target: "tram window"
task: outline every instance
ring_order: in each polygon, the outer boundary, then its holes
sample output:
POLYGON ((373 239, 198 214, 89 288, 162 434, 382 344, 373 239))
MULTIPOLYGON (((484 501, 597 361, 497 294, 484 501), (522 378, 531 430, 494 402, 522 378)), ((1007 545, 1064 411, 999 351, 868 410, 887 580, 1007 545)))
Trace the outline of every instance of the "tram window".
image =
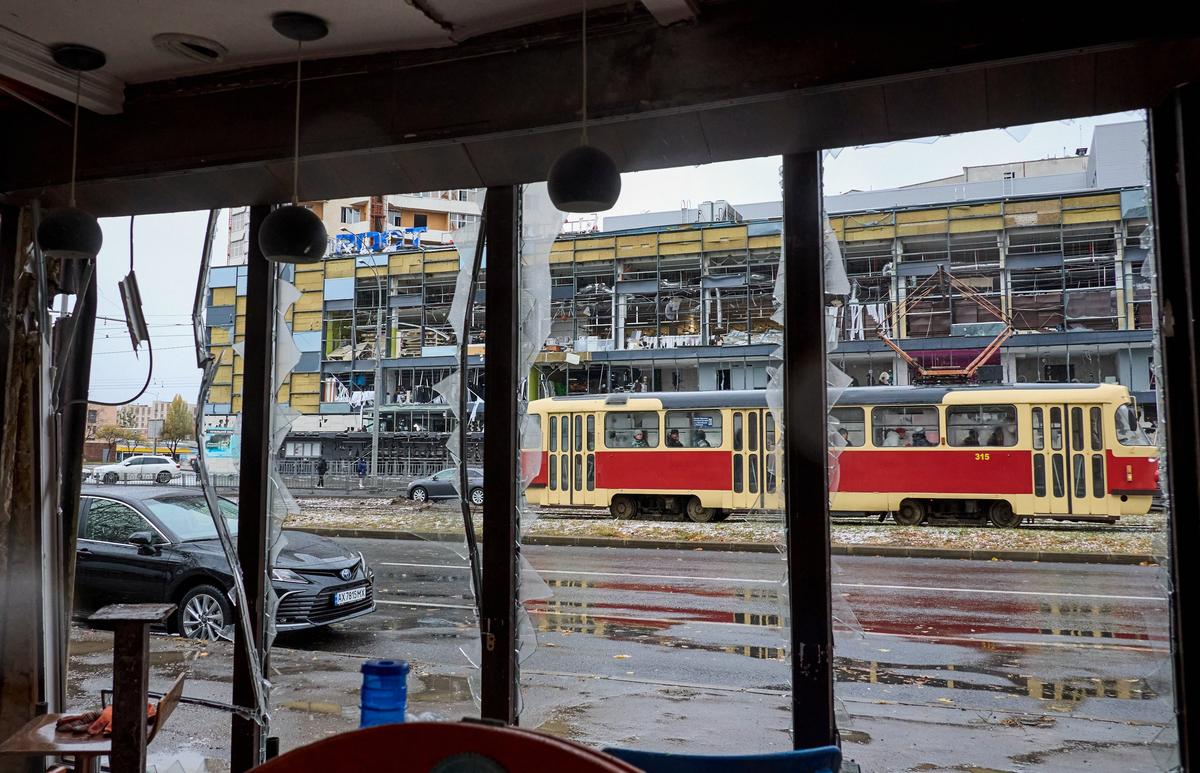
POLYGON ((583 487, 582 485, 583 475, 583 457, 579 454, 575 454, 574 477, 574 491, 581 491, 583 487))
POLYGON ((552 490, 557 490, 557 478, 558 466, 553 458, 551 458, 548 465, 549 471, 549 488, 552 490))
POLYGON ((1084 447, 1084 424, 1083 411, 1081 407, 1072 407, 1070 415, 1070 424, 1071 444, 1072 450, 1082 450, 1084 447))
POLYGON ((1103 449, 1102 426, 1102 417, 1100 407, 1092 407, 1089 412, 1090 416, 1090 450, 1097 451, 1103 449))
POLYGON ((743 466, 742 464, 743 456, 736 453, 733 457, 733 488, 735 493, 742 493, 743 489, 743 466))
POLYGON ((775 430, 775 422, 773 414, 767 412, 765 420, 765 450, 770 452, 775 450, 776 435, 775 430))
POLYGON ((939 431, 938 409, 934 406, 889 406, 873 408, 872 412, 873 434, 874 444, 879 447, 897 447, 934 446, 938 445, 939 431))
POLYGON ((1117 407, 1115 414, 1115 425, 1118 441, 1124 446, 1149 446, 1153 444, 1138 424, 1136 413, 1130 404, 1125 404, 1117 407))
POLYGON ((1033 459, 1034 465, 1034 493, 1038 498, 1046 495, 1045 455, 1035 455, 1033 459))
POLYGON ((1104 479, 1104 457, 1099 454, 1093 454, 1092 459, 1092 470, 1093 496, 1097 498, 1102 498, 1106 496, 1106 491, 1104 479))
POLYGON ((1032 408, 1032 438, 1034 450, 1042 450, 1044 447, 1044 440, 1043 409, 1039 407, 1032 408))
POLYGON ((1053 487, 1053 494, 1056 498, 1065 496, 1065 474, 1063 458, 1063 454, 1053 454, 1052 459, 1053 487))
POLYGON ((587 417, 587 441, 586 446, 588 451, 595 451, 595 418, 592 414, 587 417))
POLYGON ((700 448, 718 448, 723 444, 721 411, 668 411, 665 422, 667 434, 665 445, 669 447, 700 448))
POLYGON ((561 432, 560 441, 560 450, 564 452, 570 452, 569 437, 569 416, 562 416, 560 419, 560 428, 561 432))
POLYGON ((947 438, 950 446, 960 447, 977 446, 999 447, 1014 446, 1017 441, 1017 431, 1016 408, 1012 405, 965 405, 947 408, 947 438))
POLYGON ((733 451, 739 451, 743 450, 743 414, 739 412, 735 412, 733 418, 733 451))
POLYGON ((748 487, 749 493, 758 493, 758 458, 757 454, 750 454, 748 457, 747 467, 748 473, 748 487))
POLYGON ((576 415, 574 418, 574 450, 577 452, 582 450, 582 416, 576 415))
POLYGON ((766 455, 766 491, 769 493, 775 493, 777 487, 776 458, 773 454, 766 455))
POLYGON ((750 451, 758 451, 758 429, 759 419, 758 414, 753 412, 748 414, 748 429, 747 446, 750 451))
POLYGON ((595 474, 594 455, 587 455, 587 491, 593 491, 595 487, 595 474))
POLYGON ((1073 461, 1074 495, 1078 498, 1083 498, 1087 496, 1086 466, 1083 454, 1074 454, 1073 461))
POLYGON ((659 415, 655 412, 613 412, 605 415, 605 443, 607 448, 656 448, 659 444, 659 415))
POLYGON ((549 451, 553 452, 557 450, 557 442, 558 420, 556 416, 551 416, 549 424, 549 451))
POLYGON ((569 465, 570 459, 569 453, 564 453, 559 456, 560 462, 560 490, 566 491, 570 489, 569 465))
MULTIPOLYGON (((1062 411, 1057 407, 1050 408, 1050 441, 1052 450, 1061 450, 1063 442, 1062 411)), ((1056 493, 1057 497, 1062 495, 1056 493)))
POLYGON ((862 447, 865 443, 865 412, 863 408, 857 407, 836 407, 831 410, 831 417, 836 420, 835 430, 844 438, 848 447, 862 447))

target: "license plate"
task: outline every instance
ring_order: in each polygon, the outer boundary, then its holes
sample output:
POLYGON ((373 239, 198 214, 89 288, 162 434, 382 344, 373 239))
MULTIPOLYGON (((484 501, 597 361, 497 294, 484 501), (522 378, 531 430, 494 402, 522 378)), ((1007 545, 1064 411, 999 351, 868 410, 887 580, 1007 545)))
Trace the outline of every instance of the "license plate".
POLYGON ((341 606, 366 599, 367 589, 364 585, 364 587, 341 591, 334 594, 333 602, 335 606, 341 606))

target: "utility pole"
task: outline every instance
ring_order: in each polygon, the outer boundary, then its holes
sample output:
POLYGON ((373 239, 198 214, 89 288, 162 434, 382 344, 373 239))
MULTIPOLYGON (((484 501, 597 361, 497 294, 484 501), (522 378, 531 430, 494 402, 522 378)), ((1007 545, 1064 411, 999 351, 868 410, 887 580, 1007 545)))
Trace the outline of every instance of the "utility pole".
POLYGON ((383 314, 386 308, 383 282, 375 266, 370 266, 376 279, 378 292, 376 314, 375 358, 374 381, 375 388, 374 401, 374 420, 372 430, 371 471, 372 481, 377 480, 379 469, 378 464, 380 429, 381 406, 383 399, 383 371, 382 364, 384 339, 382 325, 383 314))

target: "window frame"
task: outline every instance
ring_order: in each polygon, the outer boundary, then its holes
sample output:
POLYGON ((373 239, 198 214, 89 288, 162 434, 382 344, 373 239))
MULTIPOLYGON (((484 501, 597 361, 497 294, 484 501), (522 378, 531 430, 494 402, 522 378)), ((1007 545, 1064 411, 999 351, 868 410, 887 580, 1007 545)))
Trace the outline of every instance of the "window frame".
POLYGON ((639 411, 625 410, 623 411, 609 411, 605 413, 603 432, 604 448, 610 450, 646 450, 662 448, 662 439, 661 434, 662 419, 658 410, 645 410, 639 411), (632 433, 637 431, 637 429, 641 429, 648 434, 653 431, 655 438, 655 443, 648 443, 646 447, 640 447, 632 445, 610 445, 611 433, 619 432, 623 433, 628 432, 632 442, 632 433), (632 417, 636 415, 654 416, 654 425, 653 429, 645 427, 616 428, 610 427, 610 421, 616 417, 626 415, 632 417))
POLYGON ((867 414, 865 406, 832 406, 830 409, 830 416, 837 419, 839 428, 847 428, 846 446, 846 448, 861 448, 867 445, 868 432, 867 425, 867 414), (859 414, 859 422, 861 425, 861 433, 860 442, 856 443, 850 441, 852 433, 848 425, 844 424, 842 419, 838 416, 838 412, 852 412, 856 410, 859 414))
MULTIPOLYGON (((977 404, 958 404, 945 406, 946 446, 953 448, 1012 448, 1018 445, 1020 433, 1018 412, 1016 404, 994 403, 979 403, 977 404), (989 443, 990 434, 985 437, 980 436, 978 445, 968 445, 952 442, 950 431, 952 426, 951 421, 952 415, 969 411, 979 414, 988 411, 994 412, 1001 409, 1007 410, 1009 418, 1000 423, 1004 425, 1006 433, 1011 437, 1011 442, 999 445, 989 443)), ((982 424, 952 425, 959 428, 965 426, 970 429, 977 429, 989 426, 995 426, 997 422, 988 422, 982 424)))
POLYGON ((694 450, 705 451, 718 450, 722 447, 724 438, 724 415, 720 409, 669 409, 664 411, 663 424, 663 448, 669 448, 673 450, 694 450), (704 429, 705 439, 710 444, 706 447, 700 447, 684 443, 678 447, 666 446, 666 436, 673 430, 687 430, 692 433, 697 429, 694 425, 694 418, 698 413, 711 417, 716 416, 717 425, 704 429), (687 416, 687 423, 684 427, 672 426, 671 421, 672 417, 681 414, 687 416), (714 444, 709 441, 709 433, 717 432, 718 442, 714 444))
MULTIPOLYGON (((151 531, 155 533, 161 541, 154 544, 165 545, 174 544, 147 516, 128 503, 107 496, 88 494, 83 498, 88 500, 86 514, 80 525, 80 532, 84 532, 90 526, 93 515, 92 506, 99 500, 122 506, 132 511, 144 521, 151 531)), ((78 541, 125 546, 133 546, 131 542, 115 542, 85 537, 81 534, 76 537, 78 541)))
MULTIPOLYGON (((882 441, 876 442, 875 434, 877 429, 881 424, 876 414, 880 411, 888 411, 916 409, 932 410, 935 417, 936 428, 939 439, 944 436, 942 429, 943 424, 941 406, 937 404, 914 404, 880 405, 873 406, 871 412, 871 447, 881 449, 890 450, 912 448, 929 448, 938 447, 935 445, 927 446, 886 446, 882 441)), ((887 427, 895 426, 887 422, 882 422, 882 426, 887 427)), ((910 425, 914 430, 918 425, 910 425)))

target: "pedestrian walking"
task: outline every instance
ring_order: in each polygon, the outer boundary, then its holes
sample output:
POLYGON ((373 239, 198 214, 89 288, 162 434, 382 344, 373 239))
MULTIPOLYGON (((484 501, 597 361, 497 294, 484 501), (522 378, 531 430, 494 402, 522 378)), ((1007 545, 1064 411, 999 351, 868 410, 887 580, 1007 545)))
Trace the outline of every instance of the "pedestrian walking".
POLYGON ((360 457, 356 464, 356 471, 359 483, 359 489, 364 488, 364 483, 367 472, 368 466, 365 458, 360 457))
POLYGON ((328 461, 324 458, 320 458, 317 464, 316 469, 318 476, 317 488, 324 488, 324 481, 325 475, 328 471, 328 461))

